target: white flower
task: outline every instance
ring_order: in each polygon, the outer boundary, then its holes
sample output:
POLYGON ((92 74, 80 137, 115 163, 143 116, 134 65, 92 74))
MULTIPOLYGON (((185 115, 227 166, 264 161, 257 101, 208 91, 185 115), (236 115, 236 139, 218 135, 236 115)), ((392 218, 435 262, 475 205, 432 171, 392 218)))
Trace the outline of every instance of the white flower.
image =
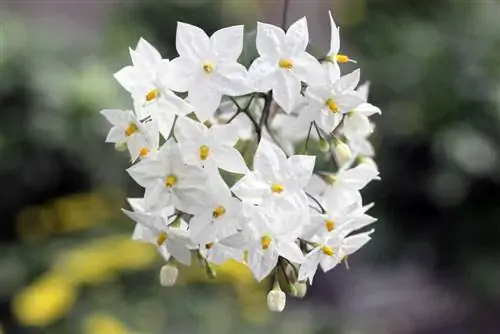
POLYGON ((153 119, 158 122, 159 130, 166 139, 169 136, 176 114, 183 115, 187 114, 193 111, 193 107, 176 95, 170 90, 163 77, 168 75, 170 68, 170 64, 168 59, 163 59, 157 50, 141 37, 135 50, 130 49, 133 66, 126 66, 114 75, 117 80, 126 90, 130 92, 134 100, 138 117, 143 118, 149 116, 153 119))
POLYGON ((132 111, 128 110, 107 109, 100 112, 113 126, 110 130, 106 139, 106 142, 115 143, 119 145, 125 143, 129 151, 132 161, 134 161, 140 156, 146 156, 149 151, 157 148, 159 139, 158 130, 155 122, 149 122, 145 124, 140 122, 132 111))
POLYGON ((268 293, 267 298, 267 303, 268 307, 271 312, 281 312, 284 310, 286 303, 286 296, 284 292, 280 289, 273 289, 268 293))
POLYGON ((187 164, 195 165, 207 168, 209 172, 213 172, 218 173, 217 167, 230 172, 244 174, 249 170, 242 156, 233 146, 238 142, 238 134, 236 126, 230 124, 224 125, 219 125, 215 124, 208 128, 204 125, 200 123, 184 117, 179 117, 174 130, 176 140, 178 141, 182 157, 187 164))
POLYGON ((281 28, 268 24, 258 22, 256 46, 260 57, 253 62, 249 70, 249 74, 257 91, 266 92, 272 89, 274 98, 277 103, 286 113, 290 113, 297 105, 301 97, 301 81, 309 84, 318 83, 326 80, 325 73, 317 60, 305 51, 309 41, 306 17, 304 17, 291 25, 286 33, 281 28))
POLYGON ((241 235, 234 235, 230 237, 223 240, 210 242, 201 247, 200 248, 200 253, 208 262, 220 265, 227 261, 232 259, 240 262, 244 262, 243 257, 244 252, 240 247, 244 244, 240 242, 241 238, 241 235))
POLYGON ((172 59, 171 66, 172 71, 169 75, 169 83, 174 90, 181 92, 188 91, 188 99, 193 105, 197 116, 202 122, 210 118, 220 104, 222 95, 239 96, 250 92, 245 66, 236 62, 243 49, 243 25, 225 28, 217 31, 209 38, 204 31, 197 27, 179 21, 177 28, 176 47, 180 57, 172 59))
POLYGON ((207 176, 204 170, 198 167, 184 164, 181 157, 178 147, 173 140, 169 140, 163 145, 155 156, 142 161, 131 167, 127 171, 137 183, 146 189, 145 194, 145 199, 146 209, 151 210, 155 210, 167 205, 173 205, 177 208, 185 212, 191 213, 195 212, 197 208, 203 207, 207 192, 205 188, 207 176))
MULTIPOLYGON (((125 214, 137 223, 133 233, 133 239, 136 240, 149 243, 156 245, 161 255, 168 261, 172 255, 178 261, 189 266, 191 262, 191 255, 190 250, 191 246, 186 228, 187 224, 181 220, 179 229, 167 224, 167 220, 163 213, 155 213, 155 214, 138 211, 130 211, 122 209, 125 214)), ((173 220, 168 223, 172 224, 173 220)))
POLYGON ((204 244, 223 239, 237 233, 241 225, 242 216, 241 215, 241 205, 240 201, 233 197, 229 189, 223 180, 219 177, 213 177, 210 181, 210 193, 207 197, 203 208, 196 213, 190 221, 190 237, 193 242, 199 244, 204 244))
POLYGON ((291 200, 292 197, 306 198, 303 189, 307 184, 312 174, 315 162, 315 156, 299 155, 294 155, 288 158, 285 155, 283 151, 274 144, 263 138, 260 142, 255 155, 253 165, 254 170, 248 173, 233 186, 232 191, 241 199, 249 203, 260 205, 267 199, 276 199, 291 200))
POLYGON ((169 287, 174 286, 179 274, 179 272, 177 268, 171 265, 167 264, 162 266, 160 272, 160 281, 161 285, 165 287, 169 287))
POLYGON ((248 265, 259 283, 271 272, 278 262, 278 257, 281 256, 294 263, 302 263, 304 259, 302 252, 296 242, 296 238, 300 235, 303 221, 301 216, 276 207, 268 208, 249 206, 244 207, 244 215, 249 219, 249 223, 246 227, 250 241, 248 247, 248 265))
POLYGON ((358 94, 354 90, 359 81, 360 73, 358 69, 346 75, 335 81, 319 86, 310 86, 305 93, 307 104, 300 112, 311 121, 315 121, 318 126, 329 134, 341 121, 343 114, 347 113, 364 102, 363 98, 358 94))
POLYGON ((339 54, 340 46, 340 37, 339 33, 340 29, 336 25, 334 21, 330 10, 329 12, 331 31, 331 35, 330 48, 326 57, 326 62, 324 63, 327 68, 329 75, 331 79, 338 79, 340 76, 340 69, 338 63, 343 64, 349 62, 356 62, 345 55, 339 54))

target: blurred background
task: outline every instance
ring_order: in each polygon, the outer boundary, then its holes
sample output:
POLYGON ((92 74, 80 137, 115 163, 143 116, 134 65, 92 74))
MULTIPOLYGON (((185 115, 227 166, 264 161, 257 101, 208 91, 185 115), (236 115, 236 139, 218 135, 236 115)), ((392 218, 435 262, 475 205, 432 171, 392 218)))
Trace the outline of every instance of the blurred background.
POLYGON ((341 27, 342 51, 360 62, 363 80, 371 80, 371 101, 382 109, 383 115, 374 119, 378 129, 372 137, 382 178, 365 190, 366 202, 377 202, 371 213, 379 219, 374 240, 350 260, 350 271, 342 267, 318 277, 303 301, 289 298, 285 313, 269 314, 265 300, 267 284, 256 285, 247 270, 233 263, 219 268, 219 280, 209 281, 197 268, 183 269, 178 287, 161 289, 157 277, 162 261, 151 247, 129 241, 133 224, 120 213, 127 196, 141 196, 141 190, 126 176, 127 156, 103 142, 109 126, 98 111, 111 107, 130 108, 131 101, 111 75, 129 62, 128 50, 142 35, 168 57, 174 57, 176 20, 201 26, 209 34, 224 26, 243 23, 250 33, 258 20, 281 25, 283 0, 135 0, 0 0, 0 334, 44 333, 57 334, 253 333, 430 334, 500 333, 500 2, 493 0, 290 0, 287 25, 304 15, 308 17, 313 53, 321 55, 327 51, 329 40, 328 8, 341 27))

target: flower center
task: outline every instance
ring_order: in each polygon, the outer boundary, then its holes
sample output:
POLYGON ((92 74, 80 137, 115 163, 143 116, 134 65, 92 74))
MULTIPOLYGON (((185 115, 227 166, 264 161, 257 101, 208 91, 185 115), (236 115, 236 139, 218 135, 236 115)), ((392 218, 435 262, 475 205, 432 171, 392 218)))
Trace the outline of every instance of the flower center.
POLYGON ((168 175, 165 180, 165 184, 167 188, 172 188, 177 182, 177 177, 175 175, 171 174, 172 175, 168 175))
POLYGON ((158 246, 160 246, 164 244, 168 237, 167 233, 165 232, 161 232, 158 236, 157 241, 158 242, 156 242, 158 246))
POLYGON ((155 99, 159 96, 160 92, 158 89, 153 89, 147 93, 145 99, 146 97, 146 101, 149 102, 155 99))
POLYGON ((261 239, 261 246, 263 250, 267 250, 269 247, 271 243, 272 239, 269 235, 264 235, 261 239))
POLYGON ((335 251, 331 250, 333 249, 325 245, 321 247, 321 251, 326 255, 329 256, 333 256, 334 252, 335 251))
POLYGON ((134 123, 130 123, 128 127, 126 128, 125 132, 125 136, 127 137, 131 136, 138 131, 138 128, 136 124, 134 123))
POLYGON ((338 107, 334 100, 331 98, 325 102, 325 105, 329 108, 332 113, 337 113, 339 112, 338 107))
POLYGON ((213 211, 213 218, 218 218, 225 214, 226 213, 226 209, 222 206, 218 205, 213 211))
POLYGON ((290 59, 283 59, 279 60, 278 64, 280 68, 287 69, 289 70, 293 68, 294 64, 293 63, 290 59))
POLYGON ((335 227, 335 222, 332 220, 329 219, 325 221, 325 226, 328 232, 331 232, 335 227))
POLYGON ((273 184, 271 187, 271 191, 274 193, 278 193, 278 194, 282 192, 283 192, 284 188, 285 187, 281 184, 273 184))
POLYGON ((209 154, 210 150, 208 146, 204 145, 201 145, 199 151, 200 159, 202 160, 206 160, 209 154))
POLYGON ((209 243, 205 245, 205 247, 207 250, 211 249, 214 245, 214 243, 209 243))
POLYGON ((141 149, 139 153, 140 157, 147 157, 150 151, 148 148, 144 147, 142 148, 141 149))
POLYGON ((212 62, 207 61, 205 62, 204 62, 202 66, 203 70, 206 74, 211 74, 214 70, 214 66, 212 62))

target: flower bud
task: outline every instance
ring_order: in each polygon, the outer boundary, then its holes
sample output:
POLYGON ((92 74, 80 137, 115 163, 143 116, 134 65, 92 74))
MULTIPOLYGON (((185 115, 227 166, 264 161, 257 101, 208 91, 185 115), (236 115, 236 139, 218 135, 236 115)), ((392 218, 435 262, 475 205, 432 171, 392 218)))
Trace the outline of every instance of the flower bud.
POLYGON ((178 269, 175 267, 171 265, 168 264, 163 266, 162 267, 160 271, 160 282, 162 286, 166 287, 170 287, 174 285, 178 277, 178 269))
POLYGON ((318 143, 320 151, 324 153, 329 151, 330 149, 330 145, 326 139, 321 138, 318 143))
POLYGON ((364 156, 360 156, 359 158, 358 156, 357 162, 360 164, 368 164, 374 167, 378 170, 378 167, 374 160, 370 157, 364 156))
POLYGON ((335 138, 334 143, 335 147, 334 148, 334 153, 337 159, 338 163, 342 166, 352 159, 352 155, 351 151, 349 147, 349 146, 342 141, 335 138))
POLYGON ((280 289, 279 288, 277 289, 275 288, 269 292, 267 296, 267 303, 268 307, 271 312, 282 312, 284 309, 286 302, 286 296, 284 292, 280 289))
POLYGON ((304 282, 298 282, 294 284, 294 288, 292 291, 295 293, 291 294, 295 297, 299 298, 303 298, 305 295, 307 291, 307 284, 304 282))
POLYGON ((127 149, 127 142, 125 141, 122 141, 115 143, 115 149, 120 152, 126 151, 127 149))

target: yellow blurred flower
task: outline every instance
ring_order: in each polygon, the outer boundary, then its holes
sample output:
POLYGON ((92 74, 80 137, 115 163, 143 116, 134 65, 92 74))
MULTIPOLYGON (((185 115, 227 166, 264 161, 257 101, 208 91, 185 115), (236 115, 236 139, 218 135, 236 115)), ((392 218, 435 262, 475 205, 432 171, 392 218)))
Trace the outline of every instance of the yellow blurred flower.
POLYGON ((88 317, 84 320, 83 327, 83 334, 131 334, 132 332, 128 330, 124 323, 118 319, 112 316, 104 314, 93 314, 88 317))
POLYGON ((26 326, 36 326, 41 327, 46 326, 62 318, 71 308, 76 299, 77 291, 76 287, 69 282, 63 277, 55 273, 47 273, 38 278, 35 283, 29 286, 15 296, 13 303, 13 312, 20 323, 26 326))

